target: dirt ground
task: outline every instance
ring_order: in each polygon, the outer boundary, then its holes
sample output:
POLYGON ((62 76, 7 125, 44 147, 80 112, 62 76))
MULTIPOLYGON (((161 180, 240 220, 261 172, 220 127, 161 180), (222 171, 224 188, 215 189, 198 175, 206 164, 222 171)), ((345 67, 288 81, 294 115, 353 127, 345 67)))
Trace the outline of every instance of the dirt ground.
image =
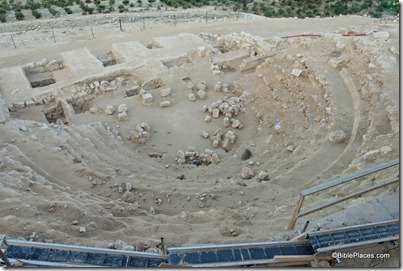
MULTIPOLYGON (((4 43, 0 50, 0 90, 7 107, 13 107, 10 117, 0 128, 0 232, 11 238, 26 238, 34 232, 38 235, 35 240, 103 247, 119 239, 137 248, 146 240, 164 238, 168 246, 178 246, 276 240, 296 236, 296 231, 286 231, 299 190, 397 158, 399 153, 399 20, 389 21, 357 16, 341 16, 332 18, 294 19, 276 19, 252 18, 241 20, 219 20, 206 23, 200 21, 121 31, 93 25, 97 34, 95 39, 82 38, 54 43, 52 39, 35 43, 35 31, 23 31, 24 45, 15 49, 4 43), (115 56, 116 64, 105 68, 98 73, 84 62, 81 74, 74 74, 65 67, 59 72, 54 72, 55 84, 37 88, 13 89, 8 75, 12 67, 27 66, 44 59, 62 61, 62 53, 86 47, 93 56, 108 56, 116 43, 137 42, 143 46, 150 59, 140 58, 128 63, 115 56), (74 110, 69 116, 67 125, 49 122, 44 113, 56 105, 58 96, 67 99, 74 110), (101 80, 122 81, 115 90, 78 97, 79 91, 101 80), (229 117, 230 124, 225 126, 224 113, 206 122, 210 105, 212 110, 231 98, 238 111, 229 117), (140 94, 127 95, 128 85, 136 82, 155 98, 145 106, 140 94), (51 93, 53 98, 49 104, 11 106, 27 98, 43 97, 51 93), (133 131, 145 121, 150 127, 146 138, 136 140, 133 131), (207 154, 215 153, 220 160, 198 166, 191 163, 207 154), (229 130, 236 134, 236 140, 226 148, 221 147, 229 130), (120 104, 127 104, 127 120, 118 120, 117 111, 120 104), (346 137, 339 142, 329 141, 329 135, 341 129, 346 137), (320 34, 321 37, 281 38, 298 34, 320 34), (111 115, 105 114, 107 105, 113 105, 116 112, 111 115), (169 99, 170 105, 161 109, 159 102, 169 99), (366 33, 366 36, 341 36, 347 33, 366 33), (206 87, 204 99, 198 97, 198 90, 206 87), (160 94, 166 87, 172 92, 164 98, 160 94), (221 134, 218 147, 214 147, 213 138, 221 134), (217 82, 229 86, 217 90, 217 82), (196 101, 188 100, 191 92, 197 97, 196 101), (180 151, 190 158, 185 164, 180 151), (203 44, 203 48, 193 47, 192 42, 203 44), (245 149, 250 150, 251 156, 245 159, 245 149), (85 234, 80 234, 80 227, 85 227, 85 234)), ((334 188, 306 201, 304 208, 310 208, 331 198, 342 196, 393 177, 397 174, 395 169, 382 172, 339 188, 334 188)), ((313 221, 374 198, 399 197, 394 187, 386 187, 370 194, 311 215, 313 221)), ((343 217, 346 226, 373 221, 364 212, 353 217, 343 217)), ((2 38, 13 32, 15 26, 2 27, 2 38)), ((300 229, 305 221, 299 221, 296 227, 300 229)), ((130 48, 133 55, 142 53, 130 48)))

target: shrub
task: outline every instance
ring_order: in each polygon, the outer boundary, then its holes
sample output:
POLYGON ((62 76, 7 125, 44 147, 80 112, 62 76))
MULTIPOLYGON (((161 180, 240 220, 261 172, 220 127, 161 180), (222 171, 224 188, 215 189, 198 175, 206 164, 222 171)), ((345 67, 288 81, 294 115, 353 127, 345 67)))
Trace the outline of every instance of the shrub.
POLYGON ((24 16, 21 11, 17 11, 16 13, 15 11, 15 16, 17 20, 23 20, 24 18, 24 16))
POLYGON ((113 6, 109 5, 105 10, 104 13, 109 13, 113 11, 114 11, 114 10, 113 6))
POLYGON ((7 10, 11 10, 11 6, 9 4, 6 0, 3 0, 0 4, 0 8, 7 10))
POLYGON ((289 6, 286 10, 289 17, 292 17, 294 14, 293 9, 290 7, 289 6))
POLYGON ((0 14, 0 22, 6 22, 7 20, 6 19, 6 15, 4 14, 0 14))
POLYGON ((184 177, 186 176, 182 174, 182 175, 177 176, 176 179, 183 180, 187 179, 184 177))
POLYGON ((104 12, 106 7, 105 5, 101 4, 97 6, 97 11, 100 13, 104 12))
POLYGON ((379 4, 376 8, 376 11, 381 12, 385 11, 386 9, 382 6, 384 5, 379 4))
POLYGON ((288 17, 292 16, 293 12, 292 13, 292 9, 290 9, 284 10, 282 7, 278 12, 281 17, 288 17))
POLYGON ((246 160, 247 160, 252 157, 252 153, 249 149, 245 149, 242 153, 241 155, 241 159, 245 161, 246 160))
POLYGON ((131 2, 128 0, 123 0, 122 3, 125 5, 127 5, 131 2))
POLYGON ((360 9, 363 10, 367 9, 371 6, 369 5, 365 2, 364 2, 360 5, 360 9))
POLYGON ((369 13, 370 16, 376 18, 380 18, 382 17, 382 13, 377 11, 371 10, 369 13))
POLYGON ((39 11, 35 10, 32 10, 32 15, 37 19, 41 18, 42 16, 42 15, 39 11))
POLYGON ((59 11, 58 11, 53 8, 48 8, 48 11, 54 16, 55 16, 59 15, 59 11))
POLYGON ((65 7, 64 9, 67 14, 72 14, 73 13, 71 9, 69 7, 65 7))
POLYGON ((391 0, 391 7, 393 11, 398 12, 399 12, 399 6, 400 8, 399 0, 391 0))
POLYGON ((339 0, 335 3, 334 8, 334 12, 336 15, 343 14, 343 15, 347 13, 347 6, 345 2, 339 0))
POLYGON ((23 8, 22 4, 20 3, 22 2, 18 2, 15 4, 13 4, 13 10, 16 12, 20 12, 23 8))
POLYGON ((118 8, 120 13, 124 13, 123 12, 127 11, 127 8, 121 4, 118 6, 118 8))
POLYGON ((41 4, 37 3, 32 0, 28 0, 24 6, 25 10, 26 9, 34 10, 37 9, 41 7, 41 4))
POLYGON ((80 3, 80 6, 83 11, 84 14, 82 15, 86 15, 87 13, 89 14, 93 14, 94 8, 90 7, 89 6, 84 4, 85 3, 80 3))
POLYGON ((275 12, 273 8, 269 7, 267 9, 266 7, 263 11, 263 13, 265 17, 270 17, 274 16, 275 12))

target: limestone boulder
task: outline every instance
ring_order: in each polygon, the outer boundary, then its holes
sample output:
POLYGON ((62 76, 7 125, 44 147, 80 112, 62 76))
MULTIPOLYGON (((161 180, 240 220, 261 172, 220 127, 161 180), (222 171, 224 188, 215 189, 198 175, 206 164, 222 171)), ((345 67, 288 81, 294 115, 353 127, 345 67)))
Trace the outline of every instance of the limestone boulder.
POLYGON ((145 93, 143 94, 142 95, 142 100, 144 105, 146 105, 152 103, 154 100, 153 95, 150 93, 145 93))
POLYGON ((383 146, 380 148, 380 152, 384 154, 387 154, 392 151, 392 148, 388 146, 383 146))
POLYGON ((197 87, 197 89, 205 91, 207 88, 207 87, 205 82, 200 82, 202 83, 198 83, 196 87, 197 87))
POLYGON ((105 114, 107 115, 111 115, 114 114, 115 110, 113 105, 107 105, 105 110, 105 114))
POLYGON ((216 165, 220 163, 220 159, 218 155, 219 154, 213 153, 211 156, 211 163, 216 165))
POLYGON ((122 197, 122 201, 129 203, 134 203, 135 201, 134 194, 128 191, 127 191, 123 193, 122 197))
POLYGON ((118 113, 118 119, 122 121, 129 119, 128 118, 128 116, 126 112, 120 112, 122 113, 118 113))
POLYGON ((91 107, 89 110, 89 112, 94 114, 98 112, 100 110, 96 107, 91 107))
POLYGON ((204 90, 200 90, 197 92, 197 96, 202 100, 206 99, 206 92, 204 90))
POLYGON ((244 179, 251 179, 254 175, 255 174, 252 168, 247 167, 243 167, 241 173, 241 177, 244 179))
POLYGON ((214 110, 213 108, 212 117, 216 119, 216 118, 220 118, 219 117, 220 112, 218 108, 215 108, 214 110))
POLYGON ((171 106, 172 102, 171 104, 171 101, 167 100, 164 100, 160 102, 160 107, 163 108, 171 106))
POLYGON ((330 142, 335 143, 341 143, 345 141, 347 137, 344 131, 342 130, 338 130, 331 132, 328 138, 330 142))
POLYGON ((118 108, 118 113, 127 112, 128 108, 126 104, 120 104, 118 108))
POLYGON ((376 159, 380 154, 381 153, 380 150, 376 149, 377 150, 373 150, 366 152, 363 156, 363 158, 365 162, 371 162, 376 160, 376 159))
POLYGON ((258 175, 258 178, 261 180, 267 180, 269 178, 269 174, 265 171, 260 171, 258 175))
POLYGON ((189 101, 196 101, 197 98, 195 94, 193 93, 189 93, 187 98, 188 98, 189 101))
POLYGON ((165 89, 161 89, 160 92, 160 96, 162 97, 166 97, 170 95, 171 95, 172 91, 172 89, 170 88, 163 88, 165 89))
POLYGON ((300 69, 293 69, 291 73, 291 75, 293 75, 297 77, 299 77, 302 73, 303 71, 300 69))

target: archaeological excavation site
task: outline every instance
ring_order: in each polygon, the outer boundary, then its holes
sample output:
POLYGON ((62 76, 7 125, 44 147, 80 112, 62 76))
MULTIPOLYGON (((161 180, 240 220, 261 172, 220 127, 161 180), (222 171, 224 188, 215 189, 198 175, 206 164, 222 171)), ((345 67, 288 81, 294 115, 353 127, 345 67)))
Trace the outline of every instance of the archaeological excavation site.
POLYGON ((400 267, 399 248, 399 60, 399 18, 384 20, 361 16, 300 19, 295 18, 265 19, 255 17, 248 20, 220 20, 208 23, 198 22, 129 31, 108 30, 94 39, 44 44, 23 48, 0 48, 0 203, 1 265, 68 267, 102 266, 117 267, 228 267, 232 266, 379 267, 400 267), (345 253, 358 253, 355 258, 346 258, 345 253))

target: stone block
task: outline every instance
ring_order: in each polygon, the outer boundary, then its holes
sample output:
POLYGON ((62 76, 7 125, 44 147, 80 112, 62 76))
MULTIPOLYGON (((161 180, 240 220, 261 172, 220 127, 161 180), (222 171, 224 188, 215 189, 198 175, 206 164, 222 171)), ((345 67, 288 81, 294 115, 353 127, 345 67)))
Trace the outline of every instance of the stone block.
POLYGON ((161 97, 165 97, 171 95, 172 91, 172 89, 170 88, 165 88, 160 90, 160 95, 161 97))
POLYGON ((115 110, 113 106, 111 105, 107 105, 105 110, 105 114, 107 115, 111 115, 114 114, 115 110))
POLYGON ((300 69, 293 69, 291 73, 291 75, 293 75, 297 77, 301 75, 303 71, 300 69))
POLYGON ((126 112, 120 112, 122 113, 118 113, 118 119, 122 121, 125 120, 129 119, 128 118, 128 116, 126 112))
POLYGON ((216 109, 213 109, 213 111, 212 115, 213 113, 212 117, 215 118, 219 118, 219 116, 220 112, 218 108, 214 108, 216 109))
POLYGON ((163 108, 171 106, 172 103, 168 100, 164 100, 160 102, 160 107, 163 108))
POLYGON ((142 96, 143 104, 149 104, 153 102, 154 100, 153 95, 150 93, 146 93, 142 94, 142 96))

